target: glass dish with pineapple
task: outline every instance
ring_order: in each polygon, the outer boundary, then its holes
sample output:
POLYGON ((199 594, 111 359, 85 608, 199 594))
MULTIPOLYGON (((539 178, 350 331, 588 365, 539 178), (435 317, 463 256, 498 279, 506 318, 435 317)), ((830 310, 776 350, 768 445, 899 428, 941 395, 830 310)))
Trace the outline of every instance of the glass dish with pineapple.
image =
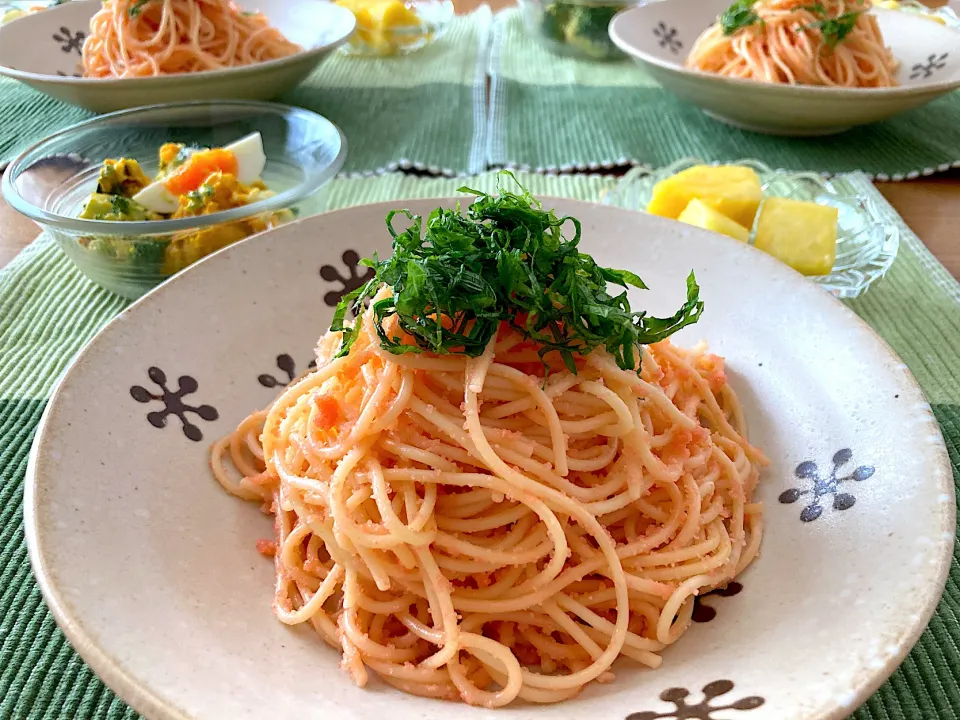
POLYGON ((838 298, 856 297, 884 275, 893 263, 899 247, 899 231, 871 196, 869 180, 862 174, 841 175, 828 180, 814 173, 774 170, 757 160, 741 160, 727 164, 708 164, 696 159, 685 159, 656 171, 640 168, 630 171, 617 186, 603 197, 605 203, 678 220, 751 244, 807 276, 838 298))
POLYGON ((33 2, 22 0, 12 0, 8 2, 0 2, 0 25, 4 24, 28 15, 43 11, 49 8, 69 2, 71 0, 45 0, 42 2, 33 2))
POLYGON ((341 52, 348 55, 380 57, 410 53, 423 48, 440 38, 444 34, 454 17, 454 6, 452 0, 335 0, 337 4, 347 9, 355 15, 356 28, 353 34, 341 48, 341 52))

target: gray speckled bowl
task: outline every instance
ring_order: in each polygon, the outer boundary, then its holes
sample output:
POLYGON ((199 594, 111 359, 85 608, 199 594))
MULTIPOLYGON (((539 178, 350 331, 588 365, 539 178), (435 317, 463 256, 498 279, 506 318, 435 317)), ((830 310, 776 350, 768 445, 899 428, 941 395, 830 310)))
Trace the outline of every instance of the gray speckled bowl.
POLYGON ((825 135, 884 119, 919 106, 960 87, 960 32, 914 14, 895 10, 873 9, 887 44, 901 64, 898 76, 901 86, 892 88, 857 89, 781 85, 724 77, 683 67, 685 60, 699 35, 730 5, 730 0, 674 0, 644 4, 621 13, 609 24, 612 41, 641 65, 665 88, 719 120, 749 130, 766 133, 797 136, 825 135))
MULTIPOLYGON (((894 670, 924 629, 942 592, 952 554, 955 520, 953 480, 939 429, 914 379, 884 343, 841 303, 779 262, 739 242, 682 224, 616 208, 559 200, 548 203, 583 222, 583 247, 602 264, 635 269, 653 288, 632 298, 654 313, 675 308, 692 265, 707 308, 699 324, 681 331, 675 341, 688 346, 703 338, 723 357, 750 424, 750 436, 772 459, 757 488, 766 510, 762 555, 727 592, 699 598, 696 625, 663 654, 663 667, 651 672, 619 660, 612 684, 589 686, 579 697, 551 707, 523 705, 490 711, 404 695, 376 680, 358 689, 339 667, 340 657, 309 629, 284 627, 272 614, 273 568, 254 549, 255 540, 271 533, 271 521, 254 506, 227 495, 209 474, 208 447, 253 409, 267 405, 294 372, 304 369, 340 295, 360 282, 359 256, 390 250, 383 216, 399 204, 367 206, 311 217, 229 247, 159 287, 109 324, 80 355, 50 400, 26 473, 25 524, 33 568, 54 615, 77 650, 119 695, 151 720, 262 720, 266 718, 564 720, 570 718, 619 720, 841 720, 894 670)), ((417 212, 429 212, 439 201, 402 203, 417 212)))

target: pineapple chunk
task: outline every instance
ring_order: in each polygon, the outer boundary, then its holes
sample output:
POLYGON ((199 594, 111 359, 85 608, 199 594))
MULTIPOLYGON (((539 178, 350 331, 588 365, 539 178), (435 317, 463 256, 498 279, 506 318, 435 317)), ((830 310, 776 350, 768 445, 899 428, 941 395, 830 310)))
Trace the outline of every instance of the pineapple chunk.
POLYGON ((353 11, 357 24, 358 30, 370 32, 376 29, 376 24, 368 8, 359 7, 353 11))
POLYGON ((762 188, 754 169, 740 166, 707 166, 701 165, 689 168, 660 182, 654 187, 652 198, 646 209, 648 213, 677 219, 692 199, 696 198, 746 228, 752 227, 755 215, 762 199, 762 188))
POLYGON ((376 4, 371 7, 371 13, 374 19, 382 30, 406 27, 416 27, 421 23, 416 14, 406 7, 403 3, 396 0, 387 0, 389 1, 376 4))
POLYGON ((412 33, 409 38, 397 32, 415 30, 422 24, 417 15, 399 0, 336 0, 337 4, 349 10, 354 14, 357 24, 356 35, 362 42, 384 54, 395 50, 397 46, 417 39, 417 32, 412 33))
POLYGON ((699 199, 692 199, 677 219, 682 222, 729 236, 735 239, 745 242, 749 241, 749 230, 722 214, 707 205, 699 199))
MULTIPOLYGON (((894 10, 902 10, 900 3, 896 0, 884 0, 881 2, 877 3, 873 6, 894 10)), ((942 25, 946 25, 946 21, 943 17, 927 12, 920 12, 916 14, 925 19, 936 22, 942 25)))
POLYGON ((419 17, 399 0, 337 0, 337 4, 351 11, 357 19, 359 27, 370 30, 376 29, 387 30, 403 27, 415 27, 420 24, 419 17))
POLYGON ((760 211, 755 240, 755 246, 780 260, 805 275, 821 275, 830 273, 836 258, 838 212, 837 208, 783 198, 771 197, 766 199, 760 211))

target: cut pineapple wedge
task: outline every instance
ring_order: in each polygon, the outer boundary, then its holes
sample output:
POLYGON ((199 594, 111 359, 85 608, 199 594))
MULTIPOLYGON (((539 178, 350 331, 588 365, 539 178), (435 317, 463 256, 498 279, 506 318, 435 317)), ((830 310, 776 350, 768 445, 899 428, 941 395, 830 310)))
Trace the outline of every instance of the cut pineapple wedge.
MULTIPOLYGON (((895 0, 884 0, 877 3, 874 6, 886 9, 897 10, 902 9, 900 3, 895 0)), ((926 12, 913 13, 923 18, 945 25, 946 21, 943 17, 926 12)))
POLYGON ((751 228, 758 208, 762 199, 762 188, 756 172, 751 168, 739 166, 709 166, 702 165, 689 168, 661 181, 654 186, 652 198, 647 207, 647 213, 677 219, 693 199, 697 199, 745 228, 751 228))
POLYGON ((387 48, 392 44, 392 31, 419 27, 421 23, 417 15, 399 0, 336 0, 337 4, 351 11, 355 16, 357 23, 357 35, 370 46, 387 48))
POLYGON ((699 199, 695 198, 689 202, 677 219, 682 222, 729 236, 746 243, 749 239, 749 230, 741 225, 715 210, 699 199))
POLYGON ((761 209, 755 237, 755 246, 780 260, 805 275, 824 275, 831 271, 836 258, 838 209, 832 207, 783 198, 771 197, 765 200, 761 209))
POLYGON ((337 0, 337 4, 353 12, 356 17, 360 26, 370 29, 376 28, 383 29, 417 26, 420 22, 416 14, 408 8, 399 0, 337 0))
POLYGON ((370 13, 376 25, 385 30, 400 28, 416 27, 421 23, 416 14, 406 7, 403 3, 396 0, 389 0, 385 2, 370 4, 370 13))

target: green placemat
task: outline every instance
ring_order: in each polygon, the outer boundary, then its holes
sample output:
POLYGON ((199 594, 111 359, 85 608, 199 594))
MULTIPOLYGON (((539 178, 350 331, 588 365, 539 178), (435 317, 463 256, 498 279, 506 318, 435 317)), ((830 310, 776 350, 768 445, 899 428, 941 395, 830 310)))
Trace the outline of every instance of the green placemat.
MULTIPOLYGON (((452 176, 486 169, 487 82, 486 74, 492 17, 488 6, 483 6, 472 14, 456 17, 445 35, 429 47, 410 55, 382 59, 347 57, 335 52, 299 87, 276 101, 304 107, 324 115, 340 127, 348 138, 348 157, 342 172, 349 174, 370 174, 403 168, 416 168, 452 176)), ((31 143, 72 124, 95 115, 45 96, 16 81, 0 77, 0 166, 31 143)))
MULTIPOLYGON (((84 279, 48 237, 39 239, 0 272, 0 720, 72 720, 133 718, 137 715, 114 696, 76 655, 50 617, 30 570, 22 527, 22 489, 30 443, 51 389, 72 358, 103 324, 128 304, 84 279)), ((960 286, 923 246, 863 175, 844 178, 854 192, 869 193, 891 223, 899 223, 902 235, 900 253, 889 274, 850 306, 889 342, 909 366, 931 401, 949 449, 955 477, 960 483, 960 356, 956 351, 960 337, 960 286)), ((927 631, 898 671, 853 717, 857 720, 960 719, 960 567, 954 561, 944 597, 927 631)), ((327 202, 331 208, 382 200, 451 195, 463 183, 492 192, 497 177, 490 173, 466 179, 420 179, 398 174, 334 181, 327 202)), ((541 176, 520 174, 521 181, 535 193, 595 200, 616 181, 597 176, 541 176)))
POLYGON ((608 167, 629 164, 661 167, 686 157, 701 157, 711 161, 730 161, 745 157, 756 158, 775 168, 833 173, 861 171, 882 180, 900 180, 960 166, 960 91, 892 119, 827 138, 785 138, 749 132, 718 122, 666 92, 634 62, 599 63, 559 58, 544 49, 524 31, 519 11, 510 9, 496 15, 491 60, 491 117, 489 158, 492 165, 541 170, 608 167))

